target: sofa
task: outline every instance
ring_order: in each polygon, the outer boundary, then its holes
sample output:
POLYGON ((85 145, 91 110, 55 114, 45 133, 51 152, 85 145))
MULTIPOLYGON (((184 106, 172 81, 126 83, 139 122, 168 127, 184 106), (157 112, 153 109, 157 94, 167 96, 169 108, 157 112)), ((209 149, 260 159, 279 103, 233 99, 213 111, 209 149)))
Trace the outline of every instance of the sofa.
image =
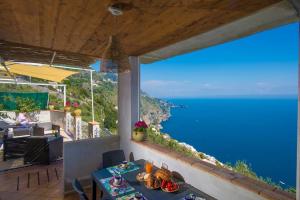
POLYGON ((49 164, 53 161, 57 160, 63 156, 63 137, 59 136, 58 137, 52 136, 34 136, 27 138, 27 145, 25 149, 24 160, 24 164, 49 164))
POLYGON ((52 161, 62 156, 63 137, 60 137, 60 127, 56 125, 49 123, 43 123, 41 128, 40 124, 35 126, 30 129, 30 132, 25 131, 16 133, 16 129, 14 127, 14 136, 10 139, 7 134, 4 133, 3 140, 3 161, 10 159, 20 158, 24 157, 24 163, 28 164, 29 163, 37 163, 48 164, 52 161), (50 129, 51 134, 45 135, 45 129, 50 129), (56 133, 56 138, 52 133, 56 133))

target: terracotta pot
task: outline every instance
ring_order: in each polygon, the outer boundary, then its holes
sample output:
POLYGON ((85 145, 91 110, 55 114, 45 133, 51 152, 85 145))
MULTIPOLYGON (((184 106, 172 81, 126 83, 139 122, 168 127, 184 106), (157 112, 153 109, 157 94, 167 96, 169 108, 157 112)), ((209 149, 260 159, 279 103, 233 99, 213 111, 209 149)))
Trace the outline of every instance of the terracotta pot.
POLYGON ((48 108, 49 106, 49 110, 54 110, 54 105, 49 105, 48 108))
POLYGON ((65 106, 64 109, 65 112, 69 112, 71 109, 71 107, 69 106, 65 106))
POLYGON ((139 142, 144 141, 145 137, 145 133, 140 131, 133 131, 132 135, 132 139, 135 141, 139 142))
POLYGON ((80 116, 81 114, 81 109, 77 109, 73 111, 74 116, 80 116))

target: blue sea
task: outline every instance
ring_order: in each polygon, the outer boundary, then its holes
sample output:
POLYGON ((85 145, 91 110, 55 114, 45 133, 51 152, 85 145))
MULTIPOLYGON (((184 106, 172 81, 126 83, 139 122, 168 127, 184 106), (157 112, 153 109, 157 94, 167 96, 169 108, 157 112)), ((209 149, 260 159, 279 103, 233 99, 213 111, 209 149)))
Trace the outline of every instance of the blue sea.
POLYGON ((260 176, 272 178, 273 181, 279 183, 279 181, 284 182, 283 187, 296 186, 296 154, 297 122, 297 98, 267 98, 263 99, 253 98, 226 98, 204 99, 168 99, 168 101, 178 105, 184 105, 184 108, 172 108, 170 120, 162 123, 163 128, 162 132, 170 134, 174 138, 180 141, 185 142, 193 146, 199 151, 204 152, 215 157, 222 162, 229 162, 233 163, 238 160, 243 160, 251 164, 252 169, 260 176))

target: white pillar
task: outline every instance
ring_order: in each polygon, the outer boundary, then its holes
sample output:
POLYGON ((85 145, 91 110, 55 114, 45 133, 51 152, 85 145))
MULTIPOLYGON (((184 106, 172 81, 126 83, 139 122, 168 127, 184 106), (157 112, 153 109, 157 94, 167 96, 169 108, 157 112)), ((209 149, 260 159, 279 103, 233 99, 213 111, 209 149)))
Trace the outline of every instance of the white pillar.
POLYGON ((132 107, 131 105, 132 123, 132 128, 134 127, 134 123, 137 122, 140 118, 140 67, 139 58, 137 57, 130 57, 131 71, 131 99, 132 107))
POLYGON ((93 70, 90 70, 90 77, 91 91, 91 98, 92 112, 92 122, 94 122, 95 121, 94 116, 94 100, 93 85, 93 70))
POLYGON ((131 71, 119 73, 118 80, 118 131, 120 138, 120 148, 124 150, 127 155, 131 152, 130 149, 131 138, 132 128, 135 122, 139 120, 139 116, 140 94, 140 65, 138 57, 130 57, 131 71))
POLYGON ((78 140, 83 139, 82 134, 82 125, 81 116, 76 116, 74 117, 75 125, 74 129, 75 131, 75 140, 78 140))
POLYGON ((66 106, 66 85, 63 86, 64 94, 64 106, 66 106))
POLYGON ((70 133, 72 129, 72 126, 71 128, 72 124, 72 119, 71 112, 67 111, 65 111, 65 125, 64 129, 66 133, 70 133))
POLYGON ((98 122, 92 121, 94 122, 89 122, 88 125, 88 134, 90 138, 95 138, 100 137, 100 126, 98 122))

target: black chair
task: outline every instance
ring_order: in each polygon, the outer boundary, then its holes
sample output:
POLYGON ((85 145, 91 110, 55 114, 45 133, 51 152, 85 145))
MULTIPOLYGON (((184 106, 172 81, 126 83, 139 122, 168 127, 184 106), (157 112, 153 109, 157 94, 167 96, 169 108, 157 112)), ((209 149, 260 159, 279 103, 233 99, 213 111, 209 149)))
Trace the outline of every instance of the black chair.
POLYGON ((33 127, 33 131, 32 135, 35 136, 44 136, 44 128, 42 127, 40 127, 36 125, 36 126, 33 127))
POLYGON ((134 162, 135 161, 134 156, 132 151, 129 155, 129 160, 130 162, 134 162))
POLYGON ((72 182, 73 189, 78 193, 80 200, 89 200, 80 183, 77 179, 74 179, 72 182))
POLYGON ((60 126, 58 125, 52 124, 52 129, 59 137, 60 135, 60 126))
POLYGON ((121 162, 125 160, 125 155, 123 150, 112 150, 114 151, 110 151, 103 153, 102 158, 103 156, 103 168, 105 168, 120 164, 121 162))

